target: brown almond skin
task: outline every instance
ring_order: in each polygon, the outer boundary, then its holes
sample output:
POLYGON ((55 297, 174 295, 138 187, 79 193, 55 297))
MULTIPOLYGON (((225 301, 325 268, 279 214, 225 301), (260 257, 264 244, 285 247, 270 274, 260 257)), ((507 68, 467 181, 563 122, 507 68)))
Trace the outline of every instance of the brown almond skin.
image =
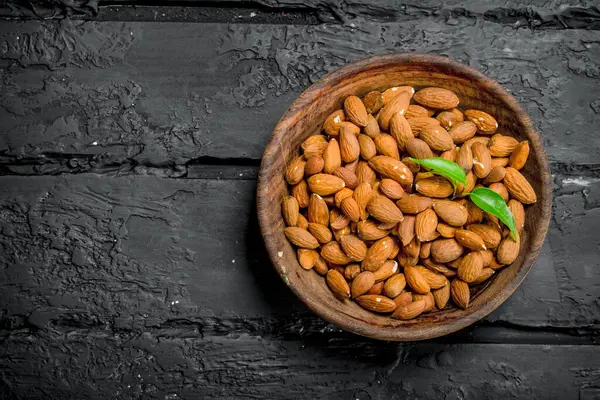
POLYGON ((344 273, 344 277, 345 277, 347 281, 352 281, 361 273, 360 264, 350 264, 345 267, 344 273))
POLYGON ((316 249, 319 245, 317 239, 307 231, 301 228, 297 227, 289 227, 284 229, 285 235, 290 242, 297 246, 301 248, 312 249, 316 249))
POLYGON ((417 214, 422 211, 433 206, 433 202, 431 198, 418 195, 410 195, 402 198, 396 202, 397 206, 403 213, 412 214, 417 214))
POLYGON ((323 171, 328 174, 332 174, 335 170, 341 167, 341 159, 340 148, 337 139, 331 139, 328 144, 323 154, 324 166, 323 171))
POLYGON ((474 137, 477 131, 477 127, 473 122, 469 121, 464 121, 458 123, 449 130, 449 134, 451 138, 455 144, 459 145, 474 137))
POLYGON ((430 286, 418 268, 414 266, 405 266, 404 269, 404 273, 407 283, 411 288, 414 292, 424 294, 430 292, 431 288, 430 286))
POLYGON ((412 302, 406 305, 400 306, 396 309, 392 315, 392 318, 403 320, 408 320, 416 318, 424 312, 427 303, 423 300, 417 300, 419 301, 412 302))
POLYGON ((295 197, 291 196, 285 196, 282 201, 282 213, 287 226, 297 226, 299 211, 299 205, 295 197))
POLYGON ((492 184, 492 183, 501 182, 504 178, 506 171, 504 167, 500 166, 494 166, 491 170, 487 177, 484 179, 483 184, 485 186, 492 184))
POLYGON ((329 287, 336 296, 341 299, 346 299, 350 297, 350 288, 343 275, 336 270, 333 269, 328 271, 326 277, 326 281, 329 287))
POLYGON ((404 91, 408 93, 410 99, 414 95, 415 89, 411 86, 396 86, 388 88, 382 94, 384 105, 386 105, 399 94, 404 91))
POLYGON ((364 220, 367 219, 368 215, 366 208, 372 197, 373 193, 371 186, 367 183, 360 183, 355 190, 353 196, 357 203, 359 208, 360 214, 360 220, 364 220))
POLYGON ((478 178, 485 178, 490 173, 491 169, 491 156, 489 151, 486 146, 481 143, 474 143, 471 148, 473 155, 473 171, 478 178))
POLYGON ((431 291, 434 298, 435 306, 439 309, 441 310, 445 308, 450 298, 450 291, 451 286, 452 285, 448 284, 436 290, 431 291))
POLYGON ((316 174, 307 179, 309 187, 312 192, 321 196, 326 196, 334 194, 345 187, 345 184, 343 180, 335 176, 327 174, 316 174))
POLYGON ((324 160, 322 156, 321 155, 317 155, 308 159, 305 165, 305 176, 308 177, 315 174, 319 173, 323 170, 324 166, 324 160))
POLYGON ((391 101, 384 106, 379 113, 378 121, 380 126, 384 131, 388 131, 389 127, 390 121, 394 114, 399 113, 403 115, 408 107, 410 100, 412 96, 411 92, 407 91, 400 91, 400 93, 394 97, 393 97, 391 101))
POLYGON ((340 208, 343 213, 350 221, 357 222, 360 220, 360 208, 356 200, 352 197, 348 197, 342 200, 340 208))
POLYGON ((468 216, 468 211, 464 206, 457 202, 449 200, 437 200, 433 202, 433 209, 440 218, 449 225, 456 227, 460 227, 466 223, 468 216))
POLYGON ((483 262, 481 257, 478 252, 471 252, 466 255, 462 260, 459 267, 457 272, 460 279, 465 282, 470 283, 474 282, 480 275, 483 269, 483 262))
POLYGON ((508 206, 515 220, 515 224, 517 232, 521 233, 524 227, 525 221, 525 211, 522 203, 515 199, 511 199, 508 203, 508 206))
POLYGON ((323 130, 330 136, 335 136, 339 135, 339 131, 341 123, 345 121, 346 118, 343 110, 336 110, 331 114, 327 117, 323 125, 323 130))
POLYGON ((485 243, 480 235, 475 232, 468 230, 464 229, 460 229, 455 232, 455 237, 458 242, 463 246, 472 250, 486 250, 485 243))
POLYGON ((356 96, 348 96, 344 102, 344 111, 347 119, 358 126, 362 127, 366 126, 367 122, 367 116, 368 114, 364 104, 360 98, 356 96))
POLYGON ((304 171, 306 162, 303 156, 300 156, 290 163, 290 164, 286 170, 285 177, 287 184, 294 185, 300 182, 304 177, 304 171))
POLYGON ((364 295, 356 298, 357 303, 362 307, 370 311, 378 313, 389 313, 393 312, 396 308, 396 303, 392 300, 384 296, 378 295, 364 295))
POLYGON ((443 238, 454 238, 457 228, 442 222, 439 222, 437 227, 436 229, 440 234, 443 238))
POLYGON ((412 185, 414 177, 410 169, 403 163, 399 160, 386 156, 377 156, 372 158, 368 162, 368 164, 373 170, 378 172, 383 177, 389 178, 394 180, 406 187, 412 185))
POLYGON ((473 155, 471 147, 467 145, 462 145, 459 150, 456 160, 457 164, 462 167, 465 172, 470 172, 473 167, 473 155))
POLYGON ((299 227, 303 229, 308 229, 308 225, 309 225, 308 221, 304 215, 300 214, 298 216, 298 220, 297 227, 299 227))
POLYGON ((353 235, 344 235, 341 240, 341 244, 342 248, 348 257, 354 261, 359 262, 363 260, 366 255, 367 251, 367 246, 362 240, 357 237, 353 235))
POLYGON ((440 123, 437 119, 428 117, 420 117, 416 118, 406 118, 412 130, 413 136, 417 137, 420 136, 422 130, 428 127, 441 127, 440 123))
POLYGON ((492 190, 497 193, 503 198, 505 202, 508 202, 509 196, 509 194, 504 184, 500 182, 496 182, 489 185, 488 189, 492 190))
POLYGON ((416 102, 424 106, 437 109, 451 109, 456 108, 459 103, 459 97, 451 91, 447 89, 435 87, 427 87, 416 92, 413 97, 416 102))
POLYGON ((302 268, 308 270, 313 268, 317 259, 319 256, 315 250, 299 248, 297 251, 297 255, 298 261, 302 268))
POLYGON ((308 221, 326 226, 328 226, 329 222, 329 212, 328 207, 322 197, 318 195, 313 193, 310 198, 309 202, 308 211, 308 221))
POLYGON ((472 224, 467 226, 467 229, 476 233, 482 238, 484 242, 487 249, 492 249, 496 248, 499 244, 501 239, 501 235, 496 228, 483 224, 472 224))
POLYGON ((421 247, 420 249, 419 256, 422 260, 423 259, 429 258, 430 254, 431 246, 432 242, 423 242, 425 243, 421 243, 421 247))
POLYGON ((438 289, 445 286, 449 283, 447 278, 442 274, 432 271, 425 267, 417 266, 418 270, 425 279, 432 289, 438 289))
POLYGON ((310 196, 308 189, 308 183, 304 180, 297 184, 292 186, 291 190, 292 194, 298 202, 300 208, 304 208, 308 207, 310 196))
POLYGON ((404 306, 412 302, 412 292, 405 290, 403 290, 400 294, 393 299, 397 306, 397 307, 404 306))
POLYGON ((405 117, 398 113, 391 118, 389 127, 390 133, 397 143, 397 147, 402 151, 404 151, 409 140, 415 137, 410 125, 405 117))
POLYGON ((357 134, 354 128, 345 128, 351 123, 344 122, 340 130, 339 142, 341 159, 345 162, 348 163, 352 162, 357 159, 360 155, 360 145, 358 141, 357 134))
POLYGON ((510 156, 508 163, 509 166, 517 170, 522 169, 526 163, 530 151, 529 142, 527 141, 523 141, 518 144, 515 148, 510 156))
POLYGON ((378 240, 388 235, 389 231, 379 229, 374 221, 368 220, 358 222, 357 231, 358 235, 364 240, 372 241, 374 240, 378 240))
POLYGON ((500 242, 496 255, 498 263, 505 265, 511 264, 515 261, 518 256, 520 248, 520 238, 518 237, 514 241, 509 235, 500 242))
POLYGON ((372 217, 382 222, 389 223, 397 223, 403 220, 403 214, 393 201, 384 196, 378 195, 374 195, 371 199, 367 206, 367 210, 372 217))
POLYGON ((415 227, 416 217, 412 215, 405 215, 403 220, 398 224, 398 235, 400 238, 403 246, 408 245, 414 238, 416 234, 415 227))
POLYGON ((451 196, 454 192, 454 188, 450 182, 445 178, 437 175, 426 179, 423 179, 415 183, 415 189, 421 194, 427 197, 436 198, 445 198, 451 196))
POLYGON ((510 156, 513 151, 519 143, 516 139, 512 137, 499 134, 495 134, 497 135, 492 136, 488 145, 488 149, 493 157, 506 157, 510 156))
POLYGON ((421 243, 417 238, 415 238, 406 246, 405 246, 403 250, 405 254, 411 257, 418 257, 420 253, 420 249, 421 243))
POLYGON ((471 283, 474 285, 480 284, 486 281, 490 278, 495 274, 495 271, 491 268, 483 268, 481 273, 479 277, 474 281, 471 283))
POLYGON ((473 122, 477 126, 478 130, 481 134, 488 135, 495 133, 498 127, 498 124, 494 117, 484 111, 471 109, 464 112, 465 119, 473 122))
POLYGON ((378 154, 390 157, 399 160, 400 158, 398 147, 396 140, 390 135, 386 134, 379 134, 374 140, 378 154))
POLYGON ((386 260, 387 260, 393 249, 393 239, 389 237, 385 237, 375 242, 368 250, 367 254, 361 265, 362 269, 370 271, 375 271, 381 267, 386 260))
POLYGON ((458 123, 462 122, 462 112, 461 114, 461 118, 460 120, 458 115, 450 111, 441 111, 436 117, 437 120, 440 121, 441 126, 448 131, 449 130, 458 123))
POLYGON ((368 292, 375 284, 375 279, 373 273, 369 271, 360 272, 353 280, 351 287, 351 292, 352 298, 356 298, 368 292))
POLYGON ((401 185, 397 182, 389 178, 385 178, 380 181, 379 191, 391 200, 398 200, 405 196, 405 192, 401 185))
POLYGON ((378 91, 371 91, 364 96, 363 103, 368 114, 376 114, 384 105, 382 93, 378 91))
POLYGON ((430 116, 428 109, 422 106, 414 104, 410 104, 412 105, 409 105, 406 112, 404 116, 407 118, 417 118, 422 117, 426 118, 430 116))
POLYGON ((352 261, 343 251, 339 243, 334 241, 324 244, 320 254, 325 260, 335 264, 342 265, 346 265, 351 263, 352 261))
POLYGON ((400 273, 401 274, 396 274, 391 277, 385 281, 384 286, 384 294, 390 298, 394 299, 401 294, 406 285, 406 281, 404 275, 400 273))
POLYGON ((413 302, 420 301, 425 301, 425 306, 424 313, 431 312, 435 307, 435 301, 433 296, 431 292, 430 292, 426 294, 422 294, 414 293, 413 296, 413 302))
POLYGON ((430 259, 431 258, 425 258, 427 259, 422 259, 422 262, 425 267, 433 271, 441 274, 448 278, 454 277, 456 275, 456 271, 453 269, 447 267, 446 265, 437 263, 430 259))
POLYGON ((415 229, 416 235, 419 240, 424 242, 429 241, 434 239, 437 226, 438 222, 438 218, 435 212, 431 209, 427 209, 417 214, 415 222, 415 229))
POLYGON ((483 220, 483 211, 473 203, 470 201, 465 201, 464 205, 467 210, 468 216, 467 220, 465 224, 465 225, 478 224, 482 222, 483 220))
POLYGON ((503 180, 504 185, 512 197, 524 204, 532 204, 537 201, 537 197, 533 188, 524 176, 516 169, 511 167, 507 167, 505 176, 503 180))
POLYGON ((380 268, 373 272, 374 276, 376 282, 381 282, 386 280, 395 274, 398 273, 399 267, 397 262, 393 260, 386 260, 380 268))
POLYGON ((403 267, 411 266, 415 266, 418 264, 419 260, 419 256, 417 255, 413 257, 405 252, 404 249, 401 249, 398 254, 397 259, 399 264, 403 267))
POLYGON ((384 282, 380 281, 382 282, 376 282, 373 286, 366 294, 371 295, 381 295, 383 294, 384 282))
POLYGON ((368 160, 373 157, 377 154, 377 150, 375 144, 371 138, 367 135, 362 134, 358 136, 361 157, 366 160, 368 160))
POLYGON ((317 223, 308 223, 308 230, 320 243, 324 244, 328 243, 332 240, 333 236, 332 232, 324 225, 317 223))
POLYGON ((450 150, 443 152, 440 157, 449 161, 455 162, 459 151, 459 147, 455 147, 450 150))
POLYGON ((468 284, 464 282, 459 279, 454 279, 451 284, 451 296, 455 304, 460 308, 465 309, 468 307, 470 299, 470 293, 468 284))
POLYGON ((441 263, 446 263, 455 260, 460 257, 463 253, 463 247, 454 239, 438 239, 433 242, 431 250, 431 255, 434 261, 441 263))
POLYGON ((406 146, 406 150, 412 158, 422 159, 431 158, 434 156, 432 151, 426 142, 420 139, 412 138, 407 142, 406 146))
POLYGON ((315 264, 313 270, 319 274, 319 275, 324 276, 326 275, 329 269, 326 261, 319 255, 315 262, 315 264))
POLYGON ((438 151, 446 151, 451 149, 454 147, 454 143, 450 135, 446 132, 444 128, 440 126, 441 127, 427 127, 422 130, 420 134, 420 138, 427 143, 430 149, 438 151))
POLYGON ((343 189, 337 192, 334 196, 334 202, 335 206, 339 208, 341 207, 341 203, 344 199, 348 197, 352 197, 354 192, 351 189, 347 188, 343 188, 343 189))
POLYGON ((349 169, 345 167, 340 167, 333 172, 333 175, 343 180, 346 187, 353 190, 358 186, 358 179, 354 172, 349 169))
POLYGON ((469 171, 466 176, 466 180, 467 184, 466 186, 459 183, 457 186, 457 193, 461 194, 465 193, 469 193, 474 189, 476 184, 477 178, 472 171, 469 171))
POLYGON ((368 117, 367 121, 367 125, 363 128, 365 134, 371 138, 373 139, 374 138, 381 133, 378 121, 377 120, 374 116, 369 114, 368 117))

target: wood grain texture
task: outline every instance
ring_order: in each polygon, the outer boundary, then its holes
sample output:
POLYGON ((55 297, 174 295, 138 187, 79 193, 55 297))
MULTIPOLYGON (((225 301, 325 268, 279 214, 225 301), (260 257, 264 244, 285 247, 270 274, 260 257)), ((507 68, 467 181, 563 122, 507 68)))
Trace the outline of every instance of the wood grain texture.
POLYGON ((356 22, 355 26, 330 24, 311 26, 168 24, 163 23, 55 21, 0 22, 0 39, 7 47, 0 55, 1 76, 0 127, 5 133, 0 139, 0 162, 8 173, 27 174, 113 170, 133 165, 163 168, 210 160, 241 160, 257 164, 274 126, 287 107, 302 90, 326 73, 347 63, 370 55, 394 51, 421 51, 447 55, 475 68, 500 82, 522 103, 542 134, 551 163, 564 165, 598 163, 600 140, 596 132, 600 109, 595 93, 600 89, 600 60, 597 56, 598 31, 572 30, 534 31, 456 16, 458 25, 426 17, 395 23, 356 22), (67 38, 74 46, 66 52, 66 42, 54 38, 67 38), (198 41, 216 44, 212 46, 198 46, 198 41))

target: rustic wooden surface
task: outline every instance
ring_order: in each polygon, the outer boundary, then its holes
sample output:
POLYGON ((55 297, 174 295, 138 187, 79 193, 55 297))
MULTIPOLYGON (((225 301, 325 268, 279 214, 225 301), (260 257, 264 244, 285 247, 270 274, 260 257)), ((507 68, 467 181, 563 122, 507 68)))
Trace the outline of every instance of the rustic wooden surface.
POLYGON ((326 399, 467 398, 599 399, 600 395, 599 333, 600 327, 600 135, 600 13, 595 1, 448 1, 444 2, 336 1, 178 2, 176 6, 124 6, 114 1, 102 2, 49 0, 41 2, 9 1, 0 5, 0 364, 0 399, 69 399, 322 398, 326 399), (447 337, 424 343, 396 344, 371 341, 338 330, 307 311, 283 285, 267 260, 254 213, 257 166, 271 132, 284 110, 302 90, 329 70, 371 54, 412 50, 448 55, 497 79, 521 101, 545 139, 554 179, 554 211, 548 236, 536 265, 515 294, 501 307, 477 325, 447 337))

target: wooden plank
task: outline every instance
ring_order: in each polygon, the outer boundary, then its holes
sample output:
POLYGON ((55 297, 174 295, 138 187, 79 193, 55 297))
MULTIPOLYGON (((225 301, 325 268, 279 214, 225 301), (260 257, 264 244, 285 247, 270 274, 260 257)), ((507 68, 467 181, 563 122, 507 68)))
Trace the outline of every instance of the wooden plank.
POLYGON ((28 174, 114 170, 124 164, 161 167, 200 162, 204 159, 258 161, 276 122, 298 93, 325 73, 357 59, 390 51, 415 51, 439 53, 453 57, 474 67, 497 79, 521 101, 543 134, 551 161, 567 165, 597 163, 600 138, 596 133, 600 110, 596 94, 600 86, 599 32, 583 30, 528 30, 458 15, 448 22, 425 18, 383 24, 359 19, 346 25, 290 26, 239 24, 168 24, 148 22, 87 22, 68 20, 60 22, 0 22, 0 41, 5 44, 0 59, 2 70, 0 110, 0 154, 7 173, 28 174))
POLYGON ((0 393, 4 398, 87 399, 120 398, 184 399, 209 398, 232 399, 404 399, 470 398, 475 399, 517 398, 540 399, 596 399, 599 393, 600 349, 596 346, 542 346, 495 344, 480 345, 468 344, 451 345, 427 343, 399 344, 349 339, 325 342, 321 340, 288 340, 244 334, 238 335, 207 336, 194 326, 182 332, 170 329, 144 331, 141 335, 95 331, 50 332, 38 336, 14 335, 6 339, 0 351, 0 373, 3 377, 0 393))
MULTIPOLYGON (((73 326, 97 327, 104 326, 137 331, 175 319, 216 318, 216 324, 225 326, 239 319, 247 331, 289 333, 289 324, 306 326, 312 333, 329 327, 306 309, 276 275, 265 253, 255 216, 255 180, 177 179, 164 179, 153 176, 102 176, 94 174, 77 174, 57 177, 0 177, 0 217, 3 222, 0 247, 4 256, 0 260, 0 308, 7 311, 0 319, 0 327, 52 329, 73 326)), ((482 324, 532 329, 550 329, 563 334, 588 335, 597 332, 600 310, 597 296, 600 280, 596 227, 599 221, 600 182, 591 182, 585 196, 579 193, 558 195, 555 204, 558 212, 551 226, 549 236, 536 265, 515 294, 501 307, 482 324)))

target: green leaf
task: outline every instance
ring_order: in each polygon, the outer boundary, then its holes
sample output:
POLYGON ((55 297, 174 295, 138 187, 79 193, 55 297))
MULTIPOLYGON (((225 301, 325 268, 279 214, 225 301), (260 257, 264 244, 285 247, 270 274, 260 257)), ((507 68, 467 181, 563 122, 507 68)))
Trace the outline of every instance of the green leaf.
POLYGON ((456 189, 456 184, 459 183, 466 185, 466 175, 462 167, 451 161, 442 158, 438 158, 416 159, 411 157, 410 160, 430 169, 435 174, 440 175, 448 179, 456 189))
POLYGON ((504 200, 499 194, 490 189, 481 187, 473 190, 472 192, 468 194, 473 202, 475 204, 484 211, 494 215, 500 219, 511 231, 511 235, 516 241, 516 229, 514 217, 504 200))

